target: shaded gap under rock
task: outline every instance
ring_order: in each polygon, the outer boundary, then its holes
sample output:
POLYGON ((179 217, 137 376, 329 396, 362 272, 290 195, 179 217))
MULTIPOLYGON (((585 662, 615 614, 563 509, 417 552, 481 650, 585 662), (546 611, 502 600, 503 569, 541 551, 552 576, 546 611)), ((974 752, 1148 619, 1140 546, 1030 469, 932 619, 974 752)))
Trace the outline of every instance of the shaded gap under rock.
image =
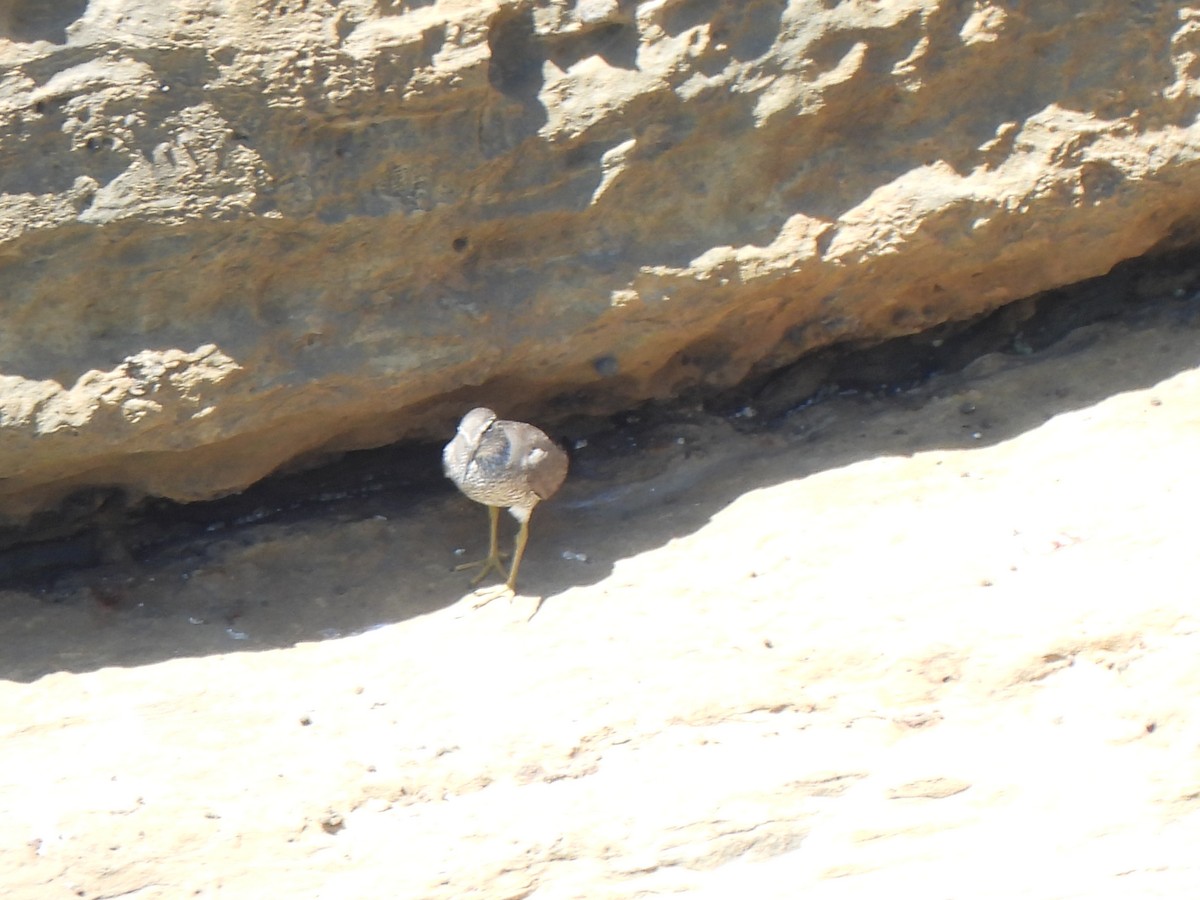
MULTIPOLYGON (((1038 294, 968 320, 945 323, 918 333, 873 343, 845 343, 820 349, 783 368, 754 374, 732 390, 695 388, 670 401, 652 401, 610 416, 549 416, 552 433, 570 447, 582 438, 616 456, 637 452, 648 429, 702 413, 726 418, 740 430, 772 430, 790 413, 835 396, 858 394, 875 397, 902 395, 939 375, 957 372, 987 354, 1028 355, 1051 347, 1077 328, 1112 319, 1136 323, 1153 316, 1167 316, 1184 327, 1200 323, 1200 245, 1190 244, 1119 264, 1109 274, 1038 294)), ((187 504, 154 497, 131 502, 121 490, 101 485, 74 493, 55 509, 36 514, 26 526, 0 529, 0 587, 45 589, 64 575, 111 563, 160 559, 188 542, 229 536, 263 523, 281 523, 329 513, 358 519, 374 514, 372 503, 391 512, 453 489, 441 475, 440 444, 408 442, 380 448, 347 452, 317 467, 272 476, 235 495, 187 504)))

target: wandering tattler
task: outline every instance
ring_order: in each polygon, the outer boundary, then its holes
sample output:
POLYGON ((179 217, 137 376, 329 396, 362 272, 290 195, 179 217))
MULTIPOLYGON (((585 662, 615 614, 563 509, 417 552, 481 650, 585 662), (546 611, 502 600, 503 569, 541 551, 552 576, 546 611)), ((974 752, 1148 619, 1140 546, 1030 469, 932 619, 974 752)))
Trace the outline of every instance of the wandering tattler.
POLYGON ((443 471, 467 497, 488 507, 490 526, 489 556, 477 562, 460 565, 458 570, 479 565, 483 568, 470 582, 477 585, 492 569, 503 575, 498 543, 498 520, 500 507, 507 508, 520 523, 506 585, 514 594, 518 571, 528 538, 530 516, 535 506, 555 493, 565 480, 569 463, 566 453, 538 428, 526 423, 499 419, 492 409, 476 408, 468 412, 459 423, 456 435, 443 450, 443 471))

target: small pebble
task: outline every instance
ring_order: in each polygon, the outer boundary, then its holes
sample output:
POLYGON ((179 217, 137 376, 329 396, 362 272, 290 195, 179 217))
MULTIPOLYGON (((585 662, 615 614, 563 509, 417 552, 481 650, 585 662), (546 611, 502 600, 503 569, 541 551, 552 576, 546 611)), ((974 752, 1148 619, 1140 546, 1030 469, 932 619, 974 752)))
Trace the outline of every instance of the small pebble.
POLYGON ((230 627, 231 628, 226 628, 226 633, 235 640, 246 640, 248 637, 247 633, 236 630, 230 627))

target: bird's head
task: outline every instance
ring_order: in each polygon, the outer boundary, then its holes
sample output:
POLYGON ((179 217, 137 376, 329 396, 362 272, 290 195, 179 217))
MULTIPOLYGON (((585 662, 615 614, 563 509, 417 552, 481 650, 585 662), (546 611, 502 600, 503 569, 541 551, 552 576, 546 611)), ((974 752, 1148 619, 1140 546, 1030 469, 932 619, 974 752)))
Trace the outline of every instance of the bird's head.
POLYGON ((471 410, 463 416, 456 430, 472 445, 476 445, 488 429, 498 418, 496 413, 491 409, 480 407, 471 410))

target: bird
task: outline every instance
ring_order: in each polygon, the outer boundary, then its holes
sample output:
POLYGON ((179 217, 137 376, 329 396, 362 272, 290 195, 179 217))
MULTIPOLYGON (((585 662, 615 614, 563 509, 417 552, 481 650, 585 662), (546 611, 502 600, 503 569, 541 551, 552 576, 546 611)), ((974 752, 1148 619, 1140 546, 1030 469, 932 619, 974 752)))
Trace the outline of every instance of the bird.
POLYGON ((470 583, 478 585, 492 570, 504 575, 498 544, 498 522, 500 508, 507 508, 520 524, 514 547, 512 563, 507 576, 506 588, 515 594, 518 572, 528 539, 530 516, 538 503, 553 496, 565 481, 568 469, 568 455, 541 430, 531 424, 501 419, 491 408, 479 407, 468 411, 458 424, 456 434, 443 450, 443 471, 468 498, 488 507, 490 530, 489 551, 485 559, 457 566, 459 570, 479 566, 483 567, 470 583))

